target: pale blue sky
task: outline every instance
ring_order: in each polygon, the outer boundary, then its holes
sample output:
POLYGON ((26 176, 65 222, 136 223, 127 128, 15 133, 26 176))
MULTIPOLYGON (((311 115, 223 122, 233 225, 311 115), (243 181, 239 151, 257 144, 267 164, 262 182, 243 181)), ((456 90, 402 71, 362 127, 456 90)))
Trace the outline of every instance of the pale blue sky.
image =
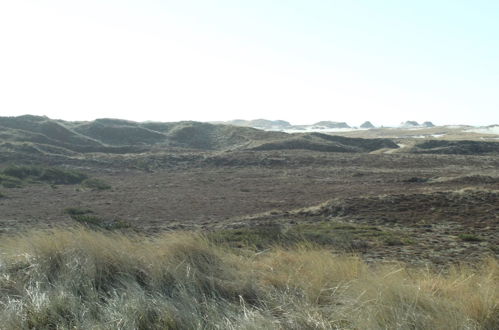
POLYGON ((438 124, 466 124, 483 125, 499 123, 499 1, 392 1, 388 0, 340 1, 252 1, 204 0, 163 1, 157 0, 128 1, 94 0, 84 1, 52 0, 38 1, 13 0, 0 2, 0 115, 36 114, 71 120, 86 120, 101 117, 167 121, 186 120, 216 120, 265 118, 287 120, 299 125, 324 120, 346 121, 355 126, 368 119, 376 124, 393 125, 405 120, 431 120, 438 124))

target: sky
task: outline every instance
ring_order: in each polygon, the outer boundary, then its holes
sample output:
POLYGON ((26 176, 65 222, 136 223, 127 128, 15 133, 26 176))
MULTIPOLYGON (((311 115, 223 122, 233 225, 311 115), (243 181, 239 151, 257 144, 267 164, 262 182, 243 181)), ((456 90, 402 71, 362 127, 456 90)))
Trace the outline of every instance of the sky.
POLYGON ((417 1, 379 0, 286 0, 170 0, 82 0, 0 0, 0 116, 15 116, 24 114, 45 115, 53 119, 90 120, 98 118, 119 118, 140 121, 172 121, 187 120, 210 121, 265 118, 287 120, 294 124, 310 124, 322 120, 345 121, 354 126, 370 119, 375 125, 396 125, 405 120, 432 121, 436 124, 459 124, 482 125, 499 124, 499 0, 421 0, 417 1))

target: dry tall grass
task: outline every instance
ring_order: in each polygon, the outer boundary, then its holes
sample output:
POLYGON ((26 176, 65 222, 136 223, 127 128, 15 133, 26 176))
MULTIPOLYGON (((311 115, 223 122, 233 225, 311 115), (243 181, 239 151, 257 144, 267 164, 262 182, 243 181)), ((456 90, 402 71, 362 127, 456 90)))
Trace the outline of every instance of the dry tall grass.
POLYGON ((462 267, 449 269, 445 274, 423 269, 409 269, 398 265, 369 267, 356 257, 336 256, 325 250, 303 247, 287 250, 277 248, 264 253, 234 253, 196 234, 174 233, 154 238, 91 231, 80 228, 71 230, 36 231, 0 239, 0 328, 5 329, 282 329, 499 329, 499 263, 490 259, 477 269, 462 267))

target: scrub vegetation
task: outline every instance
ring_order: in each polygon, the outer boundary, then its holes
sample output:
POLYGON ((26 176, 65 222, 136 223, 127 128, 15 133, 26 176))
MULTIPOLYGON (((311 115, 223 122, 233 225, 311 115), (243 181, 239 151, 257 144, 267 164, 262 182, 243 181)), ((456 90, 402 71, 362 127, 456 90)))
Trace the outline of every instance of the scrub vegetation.
POLYGON ((33 165, 9 165, 0 172, 0 184, 7 188, 19 188, 30 183, 47 183, 52 185, 73 184, 81 184, 82 187, 94 190, 106 190, 111 189, 111 186, 102 180, 95 178, 91 178, 86 174, 78 171, 57 167, 52 167, 33 165))
POLYGON ((20 185, 25 182, 43 182, 53 184, 77 184, 82 182, 89 177, 86 174, 76 171, 54 167, 30 166, 22 165, 24 166, 12 165, 5 168, 2 172, 2 176, 10 180, 19 182, 20 185))

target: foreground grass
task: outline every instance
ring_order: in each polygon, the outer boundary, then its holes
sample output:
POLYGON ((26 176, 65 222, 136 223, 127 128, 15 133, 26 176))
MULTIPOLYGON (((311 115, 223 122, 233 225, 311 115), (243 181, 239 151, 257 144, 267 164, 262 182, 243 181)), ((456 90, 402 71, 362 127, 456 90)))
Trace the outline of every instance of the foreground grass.
POLYGON ((275 248, 263 253, 235 253, 196 234, 172 233, 153 238, 101 232, 79 228, 70 230, 58 229, 25 233, 12 237, 1 237, 0 245, 0 329, 284 329, 499 329, 499 263, 491 259, 478 268, 454 267, 442 274, 425 269, 408 269, 398 265, 369 267, 354 256, 336 256, 325 250, 301 246, 289 249, 275 248))

